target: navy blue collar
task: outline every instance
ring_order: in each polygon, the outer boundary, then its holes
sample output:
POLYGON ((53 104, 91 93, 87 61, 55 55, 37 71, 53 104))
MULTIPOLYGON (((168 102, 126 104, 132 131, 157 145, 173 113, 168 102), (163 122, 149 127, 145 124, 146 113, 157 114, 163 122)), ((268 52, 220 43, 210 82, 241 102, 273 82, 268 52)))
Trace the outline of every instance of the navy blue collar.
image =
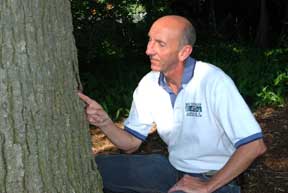
MULTIPOLYGON (((190 57, 188 57, 185 63, 185 66, 182 78, 182 88, 183 86, 183 85, 187 84, 192 78, 194 74, 194 70, 196 62, 196 60, 190 57)), ((159 77, 158 84, 166 90, 167 86, 169 88, 165 80, 164 74, 161 72, 159 77)))
MULTIPOLYGON (((193 78, 196 61, 196 60, 190 57, 186 59, 184 71, 183 73, 181 86, 178 93, 183 89, 183 85, 184 85, 188 84, 191 79, 193 78)), ((172 106, 173 108, 177 97, 177 96, 170 88, 167 84, 165 80, 164 74, 162 73, 161 72, 158 81, 159 86, 160 86, 169 94, 172 106)))

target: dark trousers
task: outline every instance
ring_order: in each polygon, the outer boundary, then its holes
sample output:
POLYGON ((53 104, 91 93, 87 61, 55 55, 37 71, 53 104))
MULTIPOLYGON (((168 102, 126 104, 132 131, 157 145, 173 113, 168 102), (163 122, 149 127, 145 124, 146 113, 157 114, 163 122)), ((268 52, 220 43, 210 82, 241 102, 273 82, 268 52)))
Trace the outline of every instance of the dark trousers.
MULTIPOLYGON (((105 193, 167 193, 170 188, 179 180, 183 177, 184 173, 175 169, 170 163, 167 158, 161 155, 156 154, 142 155, 134 155, 120 154, 118 155, 99 155, 95 157, 98 168, 103 180, 104 190, 105 193)), ((240 193, 240 188, 234 183, 230 183, 216 191, 215 193, 240 193)), ((210 176, 206 174, 189 174, 189 175, 198 177, 204 180, 209 180, 210 176)))

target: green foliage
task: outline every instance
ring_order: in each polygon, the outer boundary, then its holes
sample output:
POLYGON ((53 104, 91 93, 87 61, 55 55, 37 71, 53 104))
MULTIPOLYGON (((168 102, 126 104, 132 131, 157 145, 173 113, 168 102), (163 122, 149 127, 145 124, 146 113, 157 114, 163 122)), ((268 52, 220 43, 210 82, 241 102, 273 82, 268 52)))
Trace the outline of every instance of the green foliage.
POLYGON ((223 69, 234 81, 243 96, 251 107, 255 107, 262 105, 283 105, 287 96, 287 83, 288 49, 279 49, 263 50, 258 48, 254 48, 250 45, 242 45, 238 43, 234 43, 218 42, 213 40, 209 42, 198 43, 201 45, 195 48, 194 56, 198 59, 204 60, 216 65, 223 69))
POLYGON ((126 116, 127 118, 130 107, 132 100, 133 92, 141 78, 147 71, 149 69, 148 66, 144 67, 141 63, 137 65, 135 63, 134 66, 120 62, 116 65, 112 63, 110 68, 108 64, 102 65, 98 65, 98 70, 93 72, 84 72, 80 73, 81 80, 83 84, 84 89, 84 93, 88 94, 92 98, 98 101, 103 107, 110 116, 116 121, 126 116))
POLYGON ((125 116, 128 109, 130 105, 132 94, 134 87, 132 89, 132 86, 127 84, 127 83, 124 79, 119 81, 113 80, 114 81, 109 81, 105 80, 102 78, 96 77, 91 73, 83 73, 79 75, 81 75, 81 79, 84 85, 84 92, 90 96, 92 98, 97 100, 102 106, 107 113, 115 120, 119 119, 121 116, 125 116))
POLYGON ((256 105, 259 106, 270 105, 282 107, 285 103, 288 96, 288 69, 287 67, 286 72, 280 73, 274 80, 273 84, 268 86, 265 86, 257 95, 259 99, 257 100, 256 105))
MULTIPOLYGON (((251 107, 255 108, 259 106, 270 105, 282 106, 287 101, 288 85, 288 72, 287 59, 288 49, 276 49, 265 51, 237 44, 216 42, 208 45, 204 44, 195 48, 195 52, 194 57, 200 60, 207 61, 216 65, 223 69, 227 74, 231 76, 243 96, 251 107)), ((82 73, 81 78, 84 84, 85 92, 99 101, 108 113, 116 120, 127 116, 132 100, 133 91, 136 87, 138 82, 143 75, 149 71, 149 63, 141 60, 136 63, 131 64, 118 60, 118 64, 108 64, 102 65, 98 64, 95 72, 82 73)))
MULTIPOLYGON (((159 1, 124 0, 115 2, 110 0, 86 1, 71 0, 74 26, 74 33, 78 50, 78 54, 81 77, 84 87, 84 92, 99 102, 111 116, 115 120, 119 119, 128 115, 129 109, 131 104, 133 91, 136 87, 138 82, 143 75, 149 71, 149 62, 145 52, 147 40, 147 33, 150 26, 153 21, 160 16, 171 12, 168 7, 169 0, 159 1)), ((251 107, 267 105, 275 105, 280 106, 287 101, 287 79, 288 49, 281 48, 266 50, 256 48, 246 42, 240 43, 231 42, 203 37, 203 33, 199 33, 197 43, 193 50, 193 55, 196 59, 211 63, 223 69, 234 81, 240 92, 251 107)))
POLYGON ((167 5, 168 0, 151 2, 135 0, 110 1, 106 0, 91 1, 85 0, 71 0, 72 6, 74 33, 78 50, 78 56, 81 80, 84 86, 84 92, 102 104, 103 108, 116 120, 128 114, 131 103, 133 91, 141 77, 149 70, 149 65, 146 61, 145 51, 147 38, 147 31, 152 21, 159 16, 169 12, 167 5))
POLYGON ((269 63, 275 63, 279 64, 278 68, 273 71, 276 73, 270 73, 273 77, 273 79, 265 86, 262 89, 257 95, 258 99, 256 103, 257 106, 271 105, 278 106, 283 106, 285 103, 288 97, 288 58, 287 56, 288 52, 288 48, 284 49, 275 49, 266 51, 265 54, 269 63))
POLYGON ((257 101, 257 105, 259 106, 270 105, 283 106, 284 102, 284 100, 279 93, 276 93, 271 90, 270 90, 267 86, 263 88, 260 93, 257 94, 258 98, 259 97, 261 98, 257 101))
POLYGON ((106 63, 106 58, 115 59, 129 57, 133 57, 143 53, 147 37, 147 31, 152 21, 161 14, 168 13, 169 11, 167 7, 168 0, 163 1, 151 2, 135 0, 110 1, 106 0, 90 1, 86 0, 80 1, 76 1, 72 0, 72 8, 74 28, 74 34, 78 51, 79 60, 82 65, 87 64, 100 62, 104 60, 106 63))

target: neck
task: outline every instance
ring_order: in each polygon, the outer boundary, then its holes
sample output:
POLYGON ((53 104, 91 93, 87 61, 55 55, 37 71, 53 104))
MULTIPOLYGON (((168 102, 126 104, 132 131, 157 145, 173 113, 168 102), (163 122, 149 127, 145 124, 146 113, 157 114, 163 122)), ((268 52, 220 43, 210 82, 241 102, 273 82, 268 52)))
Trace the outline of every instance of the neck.
POLYGON ((184 69, 184 64, 178 64, 176 68, 169 72, 163 73, 168 86, 169 86, 172 91, 176 94, 178 94, 179 90, 181 87, 182 80, 184 69))

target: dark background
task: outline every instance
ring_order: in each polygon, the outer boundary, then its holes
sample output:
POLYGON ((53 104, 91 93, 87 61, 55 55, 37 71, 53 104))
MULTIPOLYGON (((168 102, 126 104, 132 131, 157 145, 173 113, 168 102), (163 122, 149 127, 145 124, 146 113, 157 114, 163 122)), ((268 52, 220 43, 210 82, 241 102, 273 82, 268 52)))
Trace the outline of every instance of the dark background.
POLYGON ((288 32, 288 0, 282 0, 193 0, 165 0, 161 1, 151 0, 147 1, 141 0, 119 0, 115 1, 97 0, 76 0, 72 0, 72 9, 74 32, 78 54, 80 75, 86 94, 98 100, 111 115, 116 119, 121 115, 126 115, 130 107, 132 93, 141 77, 150 70, 148 58, 145 54, 147 39, 147 33, 153 21, 160 16, 171 14, 177 14, 187 17, 195 26, 197 33, 197 40, 192 55, 197 59, 212 63, 222 68, 235 82, 244 98, 252 108, 262 105, 283 105, 287 94, 288 32))

